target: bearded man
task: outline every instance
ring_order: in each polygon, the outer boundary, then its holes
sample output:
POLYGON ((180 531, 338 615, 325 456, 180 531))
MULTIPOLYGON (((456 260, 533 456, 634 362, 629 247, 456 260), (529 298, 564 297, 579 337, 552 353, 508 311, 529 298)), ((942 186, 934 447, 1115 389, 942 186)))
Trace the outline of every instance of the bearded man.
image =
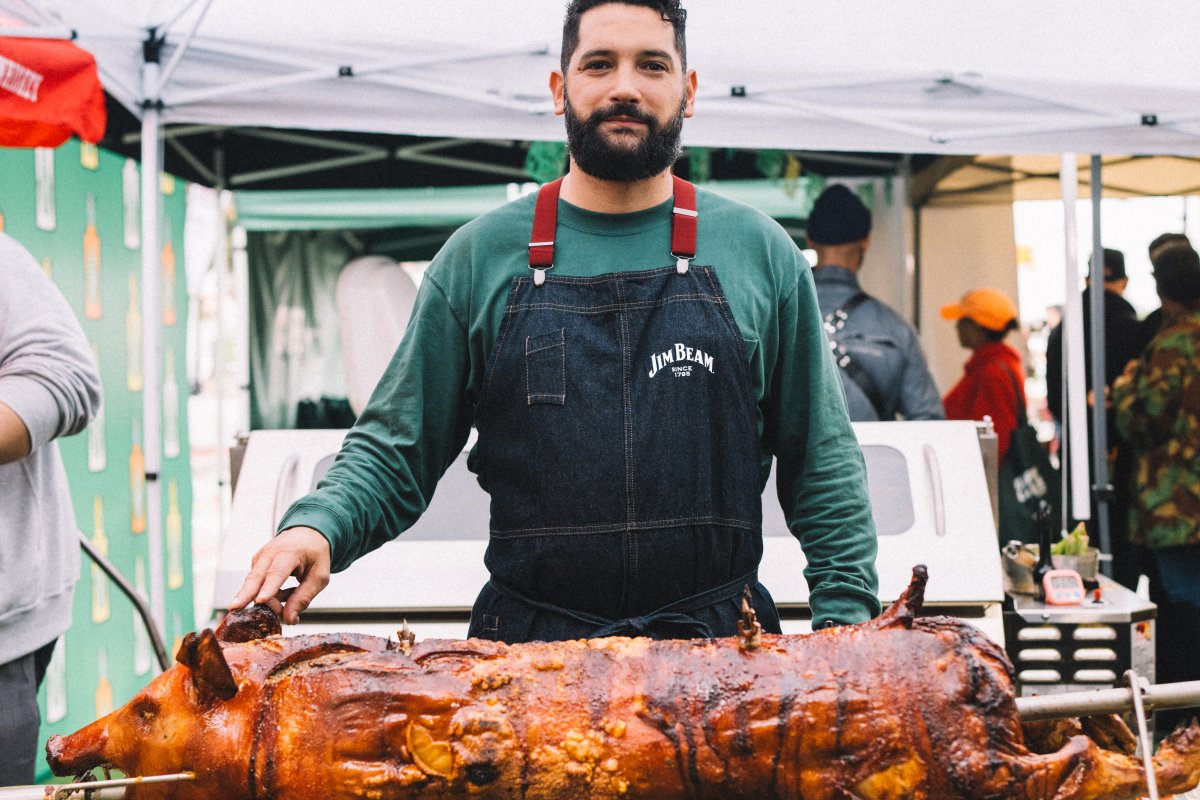
POLYGON ((491 498, 490 540, 485 559, 490 575, 473 608, 469 635, 512 643, 623 634, 674 638, 734 635, 743 587, 748 585, 763 629, 778 632, 778 614, 756 571, 762 554, 761 495, 775 456, 781 506, 805 553, 814 627, 863 621, 878 613, 875 536, 861 457, 823 330, 809 266, 785 231, 764 215, 672 177, 683 120, 693 115, 698 78, 686 65, 685 13, 677 0, 574 0, 567 9, 560 69, 549 77, 556 113, 565 116, 571 167, 566 176, 459 229, 426 272, 409 328, 387 373, 316 492, 294 503, 279 523, 280 533, 258 553, 232 608, 255 602, 272 604, 292 624, 335 572, 405 531, 426 508, 439 479, 463 447, 473 425, 480 435, 468 463, 491 498), (289 574, 300 580, 294 592, 279 592, 289 574))

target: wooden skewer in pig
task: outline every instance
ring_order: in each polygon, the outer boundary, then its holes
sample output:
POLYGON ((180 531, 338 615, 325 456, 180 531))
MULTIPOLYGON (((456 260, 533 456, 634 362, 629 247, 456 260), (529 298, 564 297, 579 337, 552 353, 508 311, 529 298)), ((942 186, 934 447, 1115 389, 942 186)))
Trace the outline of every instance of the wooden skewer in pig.
MULTIPOLYGON (((195 771, 195 782, 132 788, 130 798, 203 798, 301 800, 373 796, 387 798, 660 798, 860 798, 867 800, 982 798, 1066 800, 1134 798, 1147 790, 1142 764, 1129 753, 1131 737, 1117 718, 1023 732, 1014 701, 1012 668, 1003 652, 971 625, 946 617, 919 617, 927 573, 918 566, 908 590, 879 619, 802 636, 759 635, 753 647, 742 637, 712 640, 605 639, 511 645, 479 640, 431 640, 411 646, 355 634, 282 637, 274 613, 261 607, 231 614, 217 630, 189 636, 178 651, 178 665, 155 679, 123 708, 67 737, 52 737, 46 749, 54 773, 67 776, 105 764, 136 776, 195 771)), ((1160 791, 1183 792, 1200 783, 1200 726, 1194 721, 1165 740, 1154 759, 1160 791)))

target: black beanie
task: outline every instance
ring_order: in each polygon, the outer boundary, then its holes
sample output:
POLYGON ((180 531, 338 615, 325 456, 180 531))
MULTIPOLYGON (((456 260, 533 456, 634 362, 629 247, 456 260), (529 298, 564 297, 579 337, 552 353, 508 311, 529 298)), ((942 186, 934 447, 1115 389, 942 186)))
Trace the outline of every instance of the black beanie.
MULTIPOLYGON (((1103 248, 1103 267, 1104 281, 1116 281, 1127 277, 1124 255, 1122 251, 1108 248, 1103 248)), ((1092 259, 1089 259, 1089 267, 1090 265, 1092 259)))
POLYGON ((1200 298, 1200 255, 1190 248, 1175 248, 1163 253, 1154 265, 1154 276, 1160 297, 1168 298, 1185 305, 1190 304, 1200 298))
POLYGON ((873 216, 856 194, 844 185, 836 184, 824 190, 814 204, 808 218, 807 231, 808 238, 815 244, 836 245, 859 241, 869 236, 873 216))

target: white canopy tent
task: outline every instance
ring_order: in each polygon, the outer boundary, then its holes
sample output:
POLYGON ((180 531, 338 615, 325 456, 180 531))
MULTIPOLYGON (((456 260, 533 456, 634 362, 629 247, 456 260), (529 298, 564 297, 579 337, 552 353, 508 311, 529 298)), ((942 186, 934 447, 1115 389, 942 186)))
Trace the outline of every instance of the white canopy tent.
MULTIPOLYGON (((701 104, 684 132, 688 144, 738 147, 968 154, 1058 152, 1200 154, 1200 61, 1193 57, 1200 7, 1177 0, 1160 0, 1135 5, 1109 0, 1086 4, 988 0, 965 5, 951 0, 908 0, 882 5, 859 0, 799 5, 780 1, 701 0, 689 9, 689 62, 701 72, 701 104)), ((363 0, 341 5, 302 0, 129 0, 0 0, 0 27, 34 23, 61 34, 76 32, 78 43, 96 55, 107 90, 138 114, 145 103, 163 102, 160 121, 526 140, 562 138, 562 127, 552 116, 545 76, 557 62, 563 0, 463 0, 454 4, 363 0), (159 78, 142 80, 143 46, 152 32, 164 40, 159 78)))
MULTIPOLYGON (((1200 5, 1181 1, 1046 3, 1036 0, 901 0, 883 5, 865 0, 799 4, 773 0, 693 0, 689 9, 689 63, 701 73, 697 116, 685 126, 685 144, 723 147, 962 154, 1071 152, 1200 155, 1200 61, 1194 54, 1200 5)), ((163 125, 236 125, 521 140, 561 139, 563 125, 552 116, 545 76, 557 63, 563 0, 462 0, 454 4, 363 0, 340 4, 305 0, 0 0, 0 35, 71 36, 95 55, 107 90, 143 120, 143 299, 154 308, 159 292, 157 180, 163 125)), ((159 316, 145 313, 145 419, 152 604, 161 623, 162 605, 159 462, 159 316)), ((389 156, 350 148, 332 161, 363 163, 389 156)), ((171 146, 187 155, 183 138, 172 138, 171 146)))

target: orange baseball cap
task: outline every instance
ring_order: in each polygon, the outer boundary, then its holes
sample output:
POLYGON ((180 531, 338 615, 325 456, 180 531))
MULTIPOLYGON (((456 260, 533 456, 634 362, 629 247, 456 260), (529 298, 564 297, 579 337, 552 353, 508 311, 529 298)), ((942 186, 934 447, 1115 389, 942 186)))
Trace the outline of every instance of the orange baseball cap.
POLYGON ((969 318, 985 328, 996 331, 1004 330, 1018 315, 1018 310, 1010 298, 1002 292, 988 288, 982 288, 966 293, 958 303, 946 305, 940 309, 941 317, 948 320, 957 320, 963 317, 969 318))

